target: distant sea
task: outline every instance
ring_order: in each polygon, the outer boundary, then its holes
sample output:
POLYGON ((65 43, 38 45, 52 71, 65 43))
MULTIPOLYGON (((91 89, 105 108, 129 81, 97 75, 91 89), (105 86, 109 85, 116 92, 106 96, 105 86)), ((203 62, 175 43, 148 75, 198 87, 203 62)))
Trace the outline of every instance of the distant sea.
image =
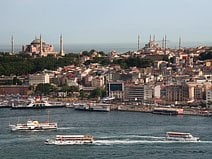
MULTIPOLYGON (((64 51, 67 53, 79 53, 83 51, 89 51, 92 49, 99 51, 103 51, 106 53, 113 51, 115 51, 119 53, 124 53, 130 51, 136 51, 137 49, 137 43, 101 43, 97 44, 65 44, 64 47, 64 51)), ((212 46, 212 42, 186 42, 182 44, 182 47, 186 47, 187 48, 191 47, 206 46, 212 46)), ((0 52, 8 52, 11 50, 11 46, 9 45, 4 45, 0 44, 0 52)), ((167 47, 172 48, 178 48, 178 43, 174 42, 169 42, 167 45, 167 47)), ((14 48, 17 53, 21 51, 22 47, 21 45, 15 45, 14 48)), ((59 49, 59 45, 57 44, 53 44, 54 46, 55 51, 58 51, 59 49)), ((145 44, 146 43, 140 43, 140 48, 143 48, 145 44)))

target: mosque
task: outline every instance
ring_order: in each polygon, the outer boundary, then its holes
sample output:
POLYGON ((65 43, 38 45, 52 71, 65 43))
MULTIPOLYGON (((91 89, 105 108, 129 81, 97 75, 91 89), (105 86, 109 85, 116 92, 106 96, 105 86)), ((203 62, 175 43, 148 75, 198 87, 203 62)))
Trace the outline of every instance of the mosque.
POLYGON ((22 46, 22 52, 23 54, 27 54, 31 56, 36 56, 40 57, 53 56, 55 57, 60 56, 64 56, 63 45, 63 38, 61 34, 60 39, 60 51, 55 53, 54 48, 52 44, 48 44, 43 41, 42 42, 42 38, 40 34, 40 38, 36 38, 28 45, 22 46))

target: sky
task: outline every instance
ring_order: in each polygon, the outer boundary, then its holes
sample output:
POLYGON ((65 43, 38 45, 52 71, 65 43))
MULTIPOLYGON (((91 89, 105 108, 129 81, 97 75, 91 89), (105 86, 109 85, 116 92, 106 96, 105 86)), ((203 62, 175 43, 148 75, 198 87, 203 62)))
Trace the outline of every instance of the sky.
POLYGON ((212 0, 0 0, 0 19, 1 23, 0 30, 0 44, 9 44, 11 36, 13 34, 16 44, 28 44, 37 36, 38 38, 41 33, 43 39, 47 42, 52 44, 59 43, 59 38, 60 34, 63 34, 65 44, 78 44, 83 43, 87 44, 94 43, 136 43, 138 34, 139 34, 142 42, 148 41, 150 34, 155 35, 157 41, 162 40, 163 36, 166 35, 168 40, 175 42, 181 37, 182 41, 191 42, 212 42, 212 8, 211 10, 212 0))

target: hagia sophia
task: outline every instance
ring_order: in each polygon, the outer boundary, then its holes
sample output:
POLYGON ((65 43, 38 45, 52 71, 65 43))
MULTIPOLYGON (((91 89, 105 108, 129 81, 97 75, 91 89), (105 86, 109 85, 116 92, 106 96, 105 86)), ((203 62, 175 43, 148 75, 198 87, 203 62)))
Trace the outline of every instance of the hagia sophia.
POLYGON ((58 52, 54 51, 54 48, 52 44, 48 44, 43 41, 42 42, 42 38, 40 34, 40 38, 36 38, 28 45, 22 46, 22 52, 23 54, 27 54, 31 56, 52 56, 56 57, 59 56, 64 56, 63 45, 63 38, 61 34, 60 39, 60 51, 58 52))

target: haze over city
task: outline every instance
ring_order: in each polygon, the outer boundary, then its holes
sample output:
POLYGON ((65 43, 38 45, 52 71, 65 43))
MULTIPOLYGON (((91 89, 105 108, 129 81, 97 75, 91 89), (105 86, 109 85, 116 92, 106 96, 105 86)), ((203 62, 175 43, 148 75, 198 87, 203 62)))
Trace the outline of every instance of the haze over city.
POLYGON ((212 35, 211 29, 212 25, 210 17, 212 13, 211 9, 212 1, 208 0, 195 1, 193 0, 142 0, 109 0, 105 1, 101 0, 91 0, 87 1, 83 0, 8 0, 0 2, 0 8, 1 12, 0 17, 1 21, 0 40, 1 45, 9 44, 11 35, 14 35, 15 40, 15 44, 19 45, 28 43, 41 34, 44 39, 49 42, 54 44, 58 43, 58 39, 61 32, 64 36, 64 44, 76 44, 83 43, 87 44, 92 43, 136 43, 138 34, 140 34, 141 42, 145 42, 148 41, 150 34, 155 35, 157 40, 161 40, 165 34, 170 42, 177 42, 180 36, 184 42, 204 42, 210 44, 212 35))

